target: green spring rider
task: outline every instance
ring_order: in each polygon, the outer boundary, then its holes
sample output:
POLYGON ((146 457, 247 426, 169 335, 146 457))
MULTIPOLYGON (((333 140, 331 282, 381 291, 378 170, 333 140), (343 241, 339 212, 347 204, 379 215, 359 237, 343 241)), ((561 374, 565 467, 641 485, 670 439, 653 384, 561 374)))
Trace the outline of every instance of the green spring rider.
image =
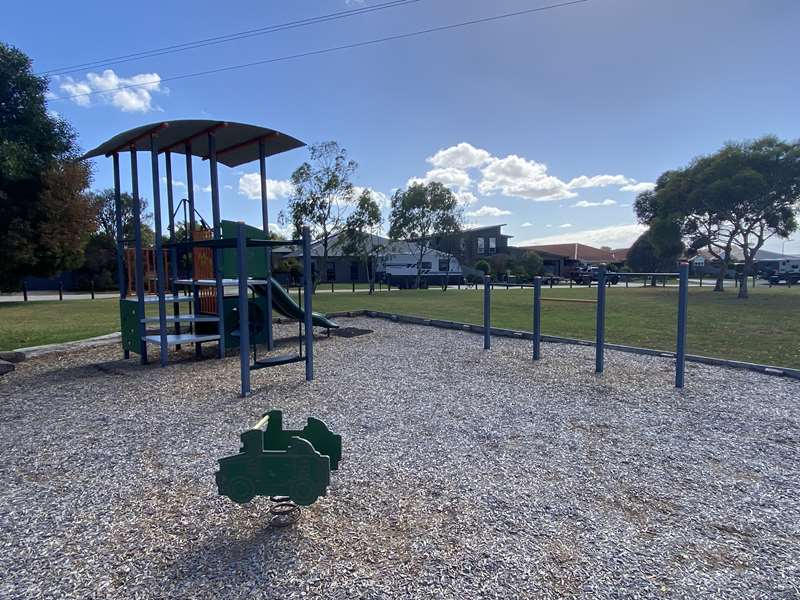
POLYGON ((336 470, 341 459, 341 436, 332 433, 322 421, 309 416, 306 426, 301 430, 282 430, 282 411, 272 410, 267 413, 250 429, 240 435, 242 446, 239 453, 219 459, 219 470, 215 474, 219 493, 240 504, 248 503, 257 495, 272 497, 286 497, 298 505, 308 506, 327 493, 331 470, 336 470))

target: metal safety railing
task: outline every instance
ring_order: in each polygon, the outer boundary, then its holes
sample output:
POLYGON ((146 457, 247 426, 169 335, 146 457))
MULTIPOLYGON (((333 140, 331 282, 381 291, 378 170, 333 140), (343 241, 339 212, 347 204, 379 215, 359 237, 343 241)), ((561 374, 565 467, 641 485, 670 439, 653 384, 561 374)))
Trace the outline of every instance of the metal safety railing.
MULTIPOLYGON (((689 265, 685 262, 680 262, 678 271, 673 273, 625 273, 626 276, 653 277, 676 277, 678 281, 678 301, 675 358, 675 388, 683 388, 685 383, 686 341, 688 307, 689 265)), ((595 333, 595 373, 603 373, 605 366, 605 351, 606 345, 605 336, 607 272, 604 266, 598 270, 595 333)), ((532 360, 541 359, 541 304, 543 300, 541 295, 542 277, 536 276, 533 283, 533 323, 532 360)), ((489 276, 484 277, 483 310, 484 322, 483 326, 484 340, 484 350, 489 350, 491 346, 491 281, 489 276)))

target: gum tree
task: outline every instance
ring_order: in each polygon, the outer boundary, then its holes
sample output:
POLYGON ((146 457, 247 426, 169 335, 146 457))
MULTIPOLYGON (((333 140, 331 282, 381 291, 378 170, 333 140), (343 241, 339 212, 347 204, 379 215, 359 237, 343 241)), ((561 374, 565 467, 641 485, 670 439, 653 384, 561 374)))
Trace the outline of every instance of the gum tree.
POLYGON ((323 270, 327 264, 331 238, 342 230, 344 223, 344 215, 352 203, 354 191, 354 187, 351 179, 357 168, 357 163, 348 158, 347 151, 334 141, 329 141, 310 146, 310 161, 305 162, 293 172, 291 178, 293 192, 288 204, 288 212, 295 231, 295 236, 299 237, 304 222, 310 224, 313 229, 315 237, 321 242, 323 250, 323 270))
POLYGON ((384 248, 383 244, 378 242, 382 224, 382 217, 380 208, 373 198, 370 190, 363 190, 357 201, 355 210, 348 216, 341 237, 342 249, 345 254, 359 257, 365 266, 369 282, 369 295, 374 293, 377 258, 384 248))
POLYGON ((658 180, 655 190, 640 195, 636 201, 636 214, 643 223, 668 222, 674 223, 688 243, 690 252, 703 248, 720 261, 722 267, 715 289, 722 291, 722 278, 735 248, 742 256, 745 276, 739 290, 739 298, 748 298, 747 275, 754 272, 754 263, 757 252, 773 237, 785 238, 798 228, 796 212, 800 201, 800 142, 785 142, 771 135, 756 140, 727 144, 716 153, 697 158, 685 168, 664 173, 658 180))
POLYGON ((423 257, 432 249, 433 242, 437 237, 441 238, 460 233, 463 216, 457 199, 452 191, 439 182, 431 182, 426 185, 414 183, 405 190, 397 190, 391 200, 390 237, 395 240, 403 239, 417 244, 418 248, 416 287, 420 287, 423 257))

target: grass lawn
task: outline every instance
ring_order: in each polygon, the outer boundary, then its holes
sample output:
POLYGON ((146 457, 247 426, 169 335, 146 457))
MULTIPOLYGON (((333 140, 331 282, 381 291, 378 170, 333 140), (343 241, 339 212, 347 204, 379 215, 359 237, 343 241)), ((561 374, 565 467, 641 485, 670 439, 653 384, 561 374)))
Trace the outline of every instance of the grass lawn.
MULTIPOLYGON (((706 287, 690 289, 687 352, 692 353, 796 368, 800 368, 800 287, 756 288, 747 301, 738 300, 733 288, 720 295, 706 287)), ((76 301, 0 304, 0 350, 84 338, 119 330, 117 300, 76 301)), ((608 290, 606 341, 664 350, 674 350, 678 288, 633 288, 613 287, 608 290)), ((313 309, 324 312, 370 309, 480 324, 482 320, 482 291, 454 289, 444 293, 438 290, 416 290, 384 292, 371 296, 364 293, 316 294, 313 309)), ((596 306, 589 303, 543 302, 543 333, 593 340, 596 306)), ((526 330, 532 327, 532 290, 498 288, 492 293, 493 326, 526 330)), ((594 299, 597 289, 579 288, 545 289, 542 298, 594 299)))

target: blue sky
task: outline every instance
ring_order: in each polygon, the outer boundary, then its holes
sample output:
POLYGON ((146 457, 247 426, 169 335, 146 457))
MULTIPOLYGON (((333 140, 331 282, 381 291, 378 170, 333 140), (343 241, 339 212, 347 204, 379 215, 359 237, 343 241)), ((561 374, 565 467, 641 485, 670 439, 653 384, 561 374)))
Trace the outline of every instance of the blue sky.
MULTIPOLYGON (((639 233, 631 206, 636 194, 665 170, 686 164, 694 156, 716 150, 725 140, 750 138, 771 132, 787 139, 800 137, 800 78, 797 74, 799 3, 795 0, 600 0, 425 36, 195 78, 167 81, 171 76, 303 52, 548 4, 548 0, 421 0, 413 4, 332 22, 109 67, 78 71, 51 81, 54 96, 135 81, 153 82, 147 89, 50 102, 50 107, 73 123, 86 150, 123 130, 148 122, 181 118, 212 118, 264 124, 310 143, 336 139, 360 164, 356 183, 386 196, 415 178, 442 180, 459 193, 471 224, 507 223, 514 242, 572 241, 625 246, 639 233)), ((376 3, 351 0, 291 2, 158 2, 114 3, 85 0, 73 3, 12 3, 0 24, 0 38, 28 52, 40 71, 376 3)), ((247 197, 256 165, 234 170, 221 167, 222 217, 260 223, 258 201, 247 197)), ((285 207, 286 179, 307 154, 303 149, 270 159, 271 215, 285 207)), ((96 160, 95 188, 111 187, 110 160, 96 160)), ((143 156, 143 194, 152 197, 143 156)), ((208 195, 200 190, 200 210, 209 215, 208 195)), ((196 165, 198 185, 207 186, 207 172, 196 165)), ((784 250, 800 254, 800 234, 784 250)), ((781 250, 778 240, 767 247, 781 250)), ((175 179, 184 179, 178 166, 175 179)))

